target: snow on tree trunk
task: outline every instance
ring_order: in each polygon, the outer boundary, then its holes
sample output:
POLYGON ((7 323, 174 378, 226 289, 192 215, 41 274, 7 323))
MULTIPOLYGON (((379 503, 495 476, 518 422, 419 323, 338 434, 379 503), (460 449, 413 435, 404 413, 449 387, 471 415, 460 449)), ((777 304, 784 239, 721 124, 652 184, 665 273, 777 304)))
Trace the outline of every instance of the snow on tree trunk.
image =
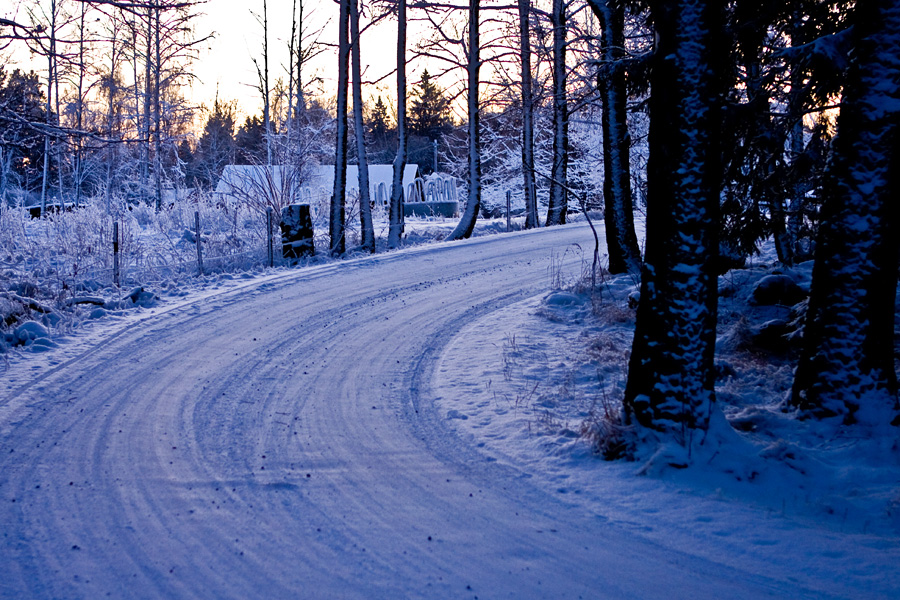
POLYGON ((883 427, 888 423, 900 424, 894 357, 894 320, 898 259, 897 210, 895 205, 900 186, 900 147, 900 8, 897 1, 857 3, 853 28, 855 51, 844 89, 832 160, 826 178, 811 292, 804 337, 804 346, 795 376, 791 403, 806 413, 819 418, 840 417, 846 423, 858 422, 871 427, 883 427))
POLYGON ((154 50, 153 73, 154 77, 153 88, 154 114, 153 118, 154 138, 154 190, 156 210, 160 211, 162 207, 162 174, 161 119, 161 74, 162 66, 161 62, 162 52, 160 34, 161 7, 156 7, 154 11, 154 24, 153 28, 154 40, 154 50))
POLYGON ((549 193, 548 212, 546 219, 546 226, 564 224, 566 220, 567 203, 568 129, 568 111, 566 91, 567 79, 567 71, 565 55, 566 35, 565 0, 553 0, 551 18, 553 29, 553 155, 549 193))
POLYGON ((358 0, 350 0, 350 20, 352 44, 353 109, 358 160, 358 175, 361 233, 361 245, 363 249, 371 253, 375 252, 375 238, 370 201, 369 186, 369 175, 364 134, 363 110, 361 72, 359 19, 358 0))
POLYGON ((406 0, 398 0, 397 74, 397 114, 398 148, 393 164, 393 177, 389 210, 388 248, 396 248, 400 246, 403 229, 404 198, 403 177, 407 160, 407 145, 406 118, 407 100, 406 77, 406 0))
POLYGON ((534 107, 533 80, 531 70, 531 46, 529 28, 530 4, 529 0, 518 0, 522 97, 523 125, 522 151, 525 204, 526 215, 525 229, 539 227, 539 221, 537 210, 536 187, 534 171, 534 107))
POLYGON ((647 242, 636 328, 624 400, 626 423, 636 426, 638 439, 673 442, 687 449, 688 456, 695 446, 703 443, 714 406, 714 355, 717 302, 715 269, 717 214, 719 198, 719 145, 717 137, 721 118, 721 81, 718 62, 723 59, 717 37, 722 28, 719 1, 680 0, 676 2, 657 0, 651 3, 651 13, 657 33, 651 77, 647 242))
POLYGON ((331 203, 331 214, 329 231, 331 252, 334 256, 344 254, 346 248, 345 231, 345 204, 348 136, 347 117, 347 99, 349 72, 349 46, 348 31, 350 7, 351 0, 341 0, 340 7, 338 40, 339 44, 336 134, 335 169, 333 192, 331 203))
POLYGON ((634 227, 630 163, 630 136, 628 131, 626 105, 627 98, 625 72, 621 64, 625 57, 624 20, 624 7, 619 0, 590 0, 589 4, 601 23, 602 33, 601 45, 603 69, 598 80, 603 107, 602 122, 604 166, 604 217, 609 258, 609 269, 610 273, 639 272, 641 261, 640 251, 634 227))
POLYGON ((468 87, 467 96, 468 114, 468 196, 465 210, 459 222, 447 239, 452 240, 464 239, 470 237, 474 228, 480 208, 481 192, 481 162, 479 136, 479 81, 480 59, 479 16, 479 0, 469 0, 469 11, 467 61, 468 87))

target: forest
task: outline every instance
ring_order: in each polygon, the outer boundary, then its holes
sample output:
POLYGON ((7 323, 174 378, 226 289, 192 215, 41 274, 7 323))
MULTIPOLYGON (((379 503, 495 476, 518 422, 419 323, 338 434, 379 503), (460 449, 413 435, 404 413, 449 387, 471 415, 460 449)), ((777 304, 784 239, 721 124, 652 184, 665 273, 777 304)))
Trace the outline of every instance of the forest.
POLYGON ((28 267, 27 241, 17 236, 29 207, 88 210, 103 227, 94 246, 104 245, 115 222, 141 213, 148 222, 196 204, 238 230, 239 210, 260 220, 268 207, 278 212, 289 199, 277 194, 217 213, 214 191, 226 165, 290 166, 301 177, 314 166, 336 164, 334 186, 318 200, 323 246, 335 257, 404 245, 403 188, 399 178, 408 162, 458 177, 464 201, 460 218, 447 240, 468 238, 479 218, 495 216, 508 189, 522 228, 564 225, 572 214, 595 215, 604 225, 606 253, 597 269, 641 277, 640 301, 620 422, 597 445, 610 458, 629 456, 647 439, 691 450, 702 445, 715 416, 717 276, 744 264, 765 240, 773 240, 779 263, 787 267, 814 259, 812 290, 803 310, 802 343, 787 409, 803 417, 896 434, 900 421, 894 340, 900 235, 892 202, 900 191, 900 1, 788 0, 781 2, 665 0, 566 0, 467 3, 345 0, 316 8, 335 12, 327 27, 338 30, 334 43, 304 19, 312 3, 295 0, 292 15, 271 14, 264 0, 254 5, 255 26, 265 32, 271 19, 293 19, 287 66, 270 61, 269 35, 254 57, 261 112, 246 115, 236 101, 220 98, 198 107, 186 95, 200 47, 208 35, 196 27, 200 12, 217 10, 215 1, 22 0, 13 16, 0 19, 0 53, 30 52, 46 65, 34 73, 0 65, 0 226, 6 263, 28 267), (360 68, 368 26, 389 23, 398 31, 392 97, 379 93, 360 68), (387 207, 372 207, 365 165, 394 164, 394 183, 387 207), (359 165, 359 198, 347 196, 347 164, 359 165), (326 85, 319 63, 327 56, 335 88, 326 85), (646 219, 646 241, 635 234, 635 214, 646 219), (407 23, 426 28, 427 34, 407 40, 407 23))

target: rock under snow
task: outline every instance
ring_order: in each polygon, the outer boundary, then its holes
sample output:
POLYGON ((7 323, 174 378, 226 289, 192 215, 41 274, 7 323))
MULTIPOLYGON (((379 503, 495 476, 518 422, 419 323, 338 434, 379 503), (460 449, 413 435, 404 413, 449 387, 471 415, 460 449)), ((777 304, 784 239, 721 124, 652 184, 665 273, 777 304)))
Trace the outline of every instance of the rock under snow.
POLYGON ((791 306, 806 298, 807 292, 790 277, 782 274, 773 274, 761 278, 753 288, 750 299, 753 304, 760 305, 782 305, 791 306))

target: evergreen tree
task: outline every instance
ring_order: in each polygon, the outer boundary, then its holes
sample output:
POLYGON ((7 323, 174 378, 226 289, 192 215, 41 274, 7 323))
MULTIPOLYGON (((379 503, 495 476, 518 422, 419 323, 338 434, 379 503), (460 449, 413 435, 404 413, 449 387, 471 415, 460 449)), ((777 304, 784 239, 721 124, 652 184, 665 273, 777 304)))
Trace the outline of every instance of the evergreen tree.
POLYGON ((900 60, 896 51, 900 46, 900 3, 888 0, 859 3, 854 13, 852 62, 843 95, 833 156, 827 175, 802 355, 796 372, 791 402, 808 415, 840 418, 845 424, 860 422, 875 429, 890 423, 900 425, 894 350, 895 301, 897 285, 898 249, 896 197, 900 190, 898 141, 900 137, 900 60))
POLYGON ((387 164, 391 163, 396 152, 396 143, 393 137, 395 131, 391 124, 387 107, 380 95, 374 104, 368 112, 367 150, 372 164, 387 164))
POLYGON ((379 95, 368 119, 369 123, 369 132, 373 139, 380 141, 386 137, 390 129, 389 122, 388 109, 379 95))
POLYGON ((647 245, 642 274, 640 302, 624 400, 626 423, 634 426, 638 439, 665 444, 672 442, 687 449, 686 462, 695 445, 702 444, 714 409, 714 359, 717 306, 717 281, 714 264, 720 183, 718 134, 721 116, 721 10, 719 0, 656 0, 650 3, 656 38, 651 70, 650 124, 647 214, 647 245))
POLYGON ((12 175, 17 177, 25 189, 29 188, 33 178, 37 177, 39 167, 43 163, 44 147, 44 136, 37 130, 27 124, 46 123, 46 113, 43 105, 45 101, 37 75, 33 72, 26 74, 17 69, 9 73, 0 65, 0 148, 3 152, 0 174, 4 179, 0 184, 5 188, 12 175))
POLYGON ((189 173, 192 184, 208 188, 214 188, 225 166, 234 162, 236 146, 234 135, 235 123, 235 103, 222 103, 217 98, 214 102, 213 109, 210 113, 194 154, 189 173))
POLYGON ((450 116, 450 102, 445 93, 432 79, 426 68, 413 90, 409 110, 409 134, 426 137, 433 141, 452 130, 452 120, 450 116))
POLYGON ((265 121, 262 116, 247 117, 235 136, 235 164, 265 164, 267 159, 267 151, 265 121))

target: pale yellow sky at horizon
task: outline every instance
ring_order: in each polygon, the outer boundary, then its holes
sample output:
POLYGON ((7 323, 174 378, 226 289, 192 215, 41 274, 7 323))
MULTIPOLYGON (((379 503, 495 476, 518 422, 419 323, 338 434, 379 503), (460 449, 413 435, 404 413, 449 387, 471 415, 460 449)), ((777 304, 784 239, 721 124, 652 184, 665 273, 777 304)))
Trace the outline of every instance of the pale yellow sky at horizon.
MULTIPOLYGON (((195 23, 196 36, 200 37, 213 33, 214 37, 202 44, 191 69, 196 78, 187 91, 188 99, 197 104, 211 105, 216 95, 223 101, 237 100, 242 115, 261 114, 263 102, 257 89, 258 77, 253 61, 254 56, 262 64, 263 27, 253 14, 262 15, 263 0, 208 0, 197 9, 202 14, 195 23)), ((364 94, 366 98, 382 95, 391 107, 395 76, 384 77, 394 70, 396 59, 396 21, 390 18, 364 33, 362 43, 362 58, 365 80, 371 81, 384 78, 378 86, 368 86, 364 94)), ((280 77, 287 81, 288 43, 291 33, 293 0, 267 0, 269 29, 270 89, 280 77)), ((333 44, 337 31, 338 5, 334 0, 304 0, 304 20, 308 19, 310 32, 324 27, 319 41, 333 44)), ((334 88, 336 81, 336 50, 329 48, 314 61, 311 72, 304 74, 305 80, 314 75, 323 79, 326 90, 334 88)), ((13 66, 46 73, 45 59, 31 56, 20 41, 1 57, 13 66)), ((0 16, 25 21, 23 3, 19 1, 0 0, 0 16)), ((407 73, 413 82, 421 69, 409 63, 407 73)), ((415 44, 415 38, 411 35, 408 44, 410 48, 415 44)))

